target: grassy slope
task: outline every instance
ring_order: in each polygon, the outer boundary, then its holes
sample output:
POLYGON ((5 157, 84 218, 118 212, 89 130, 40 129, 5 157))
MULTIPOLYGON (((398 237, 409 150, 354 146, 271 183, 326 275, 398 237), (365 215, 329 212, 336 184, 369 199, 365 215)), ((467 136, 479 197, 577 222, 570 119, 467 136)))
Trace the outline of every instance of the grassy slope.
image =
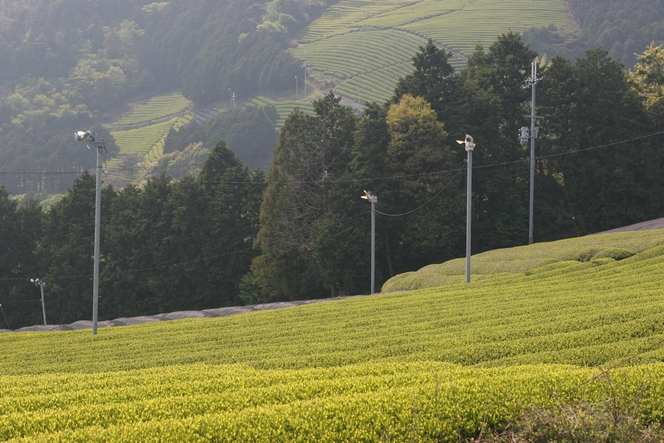
POLYGON ((547 404, 564 399, 595 401, 615 392, 630 397, 641 391, 645 419, 663 418, 664 370, 662 344, 664 328, 661 282, 664 276, 664 230, 600 235, 487 253, 476 257, 477 269, 494 278, 415 291, 347 299, 277 311, 258 312, 223 318, 186 320, 100 330, 95 338, 87 331, 7 334, 0 336, 4 357, 0 362, 0 439, 26 437, 28 441, 139 441, 158 437, 164 441, 250 441, 378 441, 385 440, 454 441, 477 432, 483 424, 495 426, 518 414, 528 404, 547 404), (595 367, 612 368, 612 385, 598 381, 583 383, 599 373, 595 367), (594 254, 622 257, 630 254, 608 248, 622 248, 636 254, 618 261, 594 254), (579 258, 591 261, 568 263, 579 258))

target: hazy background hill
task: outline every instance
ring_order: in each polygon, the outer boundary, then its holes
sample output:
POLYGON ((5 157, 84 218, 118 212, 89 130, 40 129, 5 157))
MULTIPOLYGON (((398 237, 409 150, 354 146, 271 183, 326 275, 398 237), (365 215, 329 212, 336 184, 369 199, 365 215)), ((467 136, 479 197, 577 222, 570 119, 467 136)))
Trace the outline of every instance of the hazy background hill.
MULTIPOLYGON (((13 194, 48 194, 65 192, 81 169, 94 167, 94 156, 71 141, 71 130, 90 127, 109 141, 110 172, 105 181, 120 185, 143 178, 145 167, 165 153, 183 151, 192 140, 181 136, 182 143, 171 142, 165 151, 166 135, 175 125, 164 122, 143 140, 132 141, 132 133, 113 137, 101 126, 112 124, 142 100, 180 90, 188 104, 140 123, 139 127, 179 116, 191 120, 197 109, 220 110, 253 100, 258 105, 275 104, 279 115, 268 112, 257 125, 279 125, 296 104, 305 109, 320 90, 334 88, 335 92, 354 102, 383 101, 390 96, 398 79, 412 72, 410 59, 427 37, 456 54, 450 61, 459 70, 478 42, 488 47, 496 36, 511 29, 524 32, 524 40, 550 59, 556 52, 569 57, 582 55, 583 49, 602 46, 628 67, 635 62, 633 52, 642 52, 648 43, 661 40, 664 5, 662 1, 605 1, 513 0, 386 2, 358 1, 214 1, 152 2, 141 0, 103 1, 59 1, 31 0, 20 2, 0 1, 0 168, 4 173, 0 180, 13 194)), ((266 167, 276 139, 274 135, 257 136, 247 127, 212 124, 228 128, 215 136, 250 141, 247 148, 230 141, 229 145, 251 167, 266 167)), ((130 129, 110 126, 116 133, 130 129)), ((215 145, 211 140, 204 148, 210 149, 215 145)))

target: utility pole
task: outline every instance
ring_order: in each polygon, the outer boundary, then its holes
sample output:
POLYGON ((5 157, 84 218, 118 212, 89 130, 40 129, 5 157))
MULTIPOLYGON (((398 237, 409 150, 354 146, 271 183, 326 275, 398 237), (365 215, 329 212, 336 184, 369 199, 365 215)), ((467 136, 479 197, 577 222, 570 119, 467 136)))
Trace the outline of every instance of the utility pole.
POLYGON ((295 99, 298 100, 298 91, 299 87, 298 82, 298 78, 299 77, 295 76, 296 84, 296 92, 295 99))
POLYGON ((464 140, 457 140, 457 143, 464 144, 467 152, 467 211, 466 234, 466 283, 470 283, 471 269, 471 228, 472 206, 472 155, 475 145, 473 137, 467 134, 466 135, 464 140))
POLYGON ((304 54, 304 59, 302 67, 304 68, 304 77, 303 81, 304 85, 304 98, 306 99, 307 94, 306 93, 306 86, 307 74, 306 57, 306 53, 307 51, 305 49, 304 54))
POLYGON ((534 192, 535 170, 535 140, 538 135, 538 130, 536 126, 536 118, 543 118, 536 115, 535 111, 536 101, 536 85, 538 81, 537 74, 537 63, 532 61, 531 68, 531 76, 528 80, 532 90, 531 107, 531 116, 530 114, 531 123, 530 130, 526 127, 522 127, 520 137, 521 143, 525 146, 530 140, 530 182, 529 205, 529 238, 528 243, 533 245, 534 239, 534 192))
POLYGON ((43 313, 43 319, 44 325, 48 325, 47 324, 45 309, 44 291, 44 287, 45 283, 41 280, 38 278, 36 279, 31 279, 30 281, 37 286, 40 287, 41 293, 41 301, 43 313))
POLYGON ((364 191, 365 195, 360 198, 367 200, 371 203, 371 294, 375 294, 375 205, 377 202, 377 196, 373 195, 370 191, 364 191))
POLYGON ((84 141, 89 150, 91 145, 97 148, 96 192, 95 219, 94 254, 93 287, 93 305, 92 328, 92 334, 97 335, 98 310, 99 265, 100 243, 100 226, 101 204, 101 176, 102 166, 101 157, 102 153, 106 151, 104 140, 95 140, 95 134, 88 131, 78 131, 74 133, 76 141, 84 141))

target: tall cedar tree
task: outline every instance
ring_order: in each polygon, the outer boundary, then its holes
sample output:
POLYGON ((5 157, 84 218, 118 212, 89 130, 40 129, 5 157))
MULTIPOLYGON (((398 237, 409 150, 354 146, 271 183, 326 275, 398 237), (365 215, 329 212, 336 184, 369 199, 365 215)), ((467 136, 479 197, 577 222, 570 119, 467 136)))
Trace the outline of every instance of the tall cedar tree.
POLYGON ((256 301, 310 298, 336 294, 336 286, 324 283, 321 277, 321 266, 312 252, 314 233, 329 207, 330 194, 345 171, 353 141, 355 119, 350 108, 340 105, 340 100, 332 92, 314 103, 315 116, 308 116, 296 109, 287 119, 281 132, 279 143, 275 150, 273 164, 267 176, 268 186, 265 192, 261 209, 260 228, 256 242, 260 247, 263 253, 252 262, 252 269, 255 284, 261 289, 255 296, 256 301))

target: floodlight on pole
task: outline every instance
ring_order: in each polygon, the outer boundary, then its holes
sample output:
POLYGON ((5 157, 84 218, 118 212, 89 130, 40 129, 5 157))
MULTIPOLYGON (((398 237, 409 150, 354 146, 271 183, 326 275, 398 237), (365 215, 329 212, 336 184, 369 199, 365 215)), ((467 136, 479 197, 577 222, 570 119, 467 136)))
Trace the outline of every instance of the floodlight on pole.
POLYGON ((298 92, 299 87, 298 82, 298 77, 296 76, 294 77, 296 81, 296 94, 295 99, 298 100, 298 94, 299 90, 298 92))
POLYGON ((457 143, 464 144, 467 152, 467 210, 466 233, 466 283, 470 283, 471 267, 471 228, 472 206, 472 155, 475 145, 473 137, 467 134, 466 134, 464 140, 457 140, 457 143))
POLYGON ((37 286, 40 287, 41 293, 41 301, 43 313, 43 319, 44 325, 47 325, 46 315, 45 310, 44 289, 45 283, 41 280, 38 278, 36 279, 30 279, 30 283, 31 282, 37 286))
POLYGON ((96 185, 95 214, 94 256, 93 287, 93 304, 92 327, 92 334, 97 335, 98 310, 99 265, 100 243, 100 227, 101 205, 101 175, 102 169, 101 156, 105 150, 105 142, 102 140, 95 140, 95 134, 89 131, 75 131, 76 141, 84 141, 89 150, 91 145, 97 148, 96 185))
POLYGON ((371 203, 371 294, 375 294, 375 205, 377 202, 377 196, 374 195, 369 191, 364 190, 365 195, 360 197, 371 203))

